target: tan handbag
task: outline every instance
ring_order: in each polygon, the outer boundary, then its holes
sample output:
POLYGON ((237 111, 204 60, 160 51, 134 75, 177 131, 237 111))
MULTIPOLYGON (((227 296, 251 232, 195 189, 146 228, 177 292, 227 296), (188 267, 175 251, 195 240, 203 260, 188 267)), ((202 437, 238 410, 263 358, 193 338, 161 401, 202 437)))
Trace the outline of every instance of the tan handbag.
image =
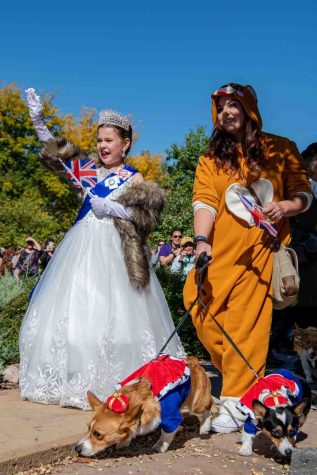
POLYGON ((298 259, 296 253, 292 248, 287 248, 282 243, 278 251, 274 252, 273 261, 272 288, 273 308, 279 310, 283 309, 290 305, 294 305, 296 303, 299 290, 299 281, 300 283, 298 268, 298 259))

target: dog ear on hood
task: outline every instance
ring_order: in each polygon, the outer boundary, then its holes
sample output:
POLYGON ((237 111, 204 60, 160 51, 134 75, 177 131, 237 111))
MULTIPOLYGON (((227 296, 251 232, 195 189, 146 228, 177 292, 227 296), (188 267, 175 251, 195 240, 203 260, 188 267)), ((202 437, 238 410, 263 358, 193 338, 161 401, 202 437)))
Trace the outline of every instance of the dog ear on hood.
POLYGON ((257 420, 262 421, 264 421, 263 420, 267 413, 268 409, 265 405, 258 400, 256 399, 254 399, 252 403, 252 409, 257 420))
POLYGON ((88 400, 89 405, 91 406, 92 410, 94 410, 98 407, 102 406, 103 404, 103 402, 98 399, 92 392, 88 391, 87 391, 86 395, 88 400))
POLYGON ((299 419, 300 425, 303 425, 306 419, 306 417, 310 409, 311 403, 309 399, 304 399, 292 407, 291 406, 291 410, 299 419))

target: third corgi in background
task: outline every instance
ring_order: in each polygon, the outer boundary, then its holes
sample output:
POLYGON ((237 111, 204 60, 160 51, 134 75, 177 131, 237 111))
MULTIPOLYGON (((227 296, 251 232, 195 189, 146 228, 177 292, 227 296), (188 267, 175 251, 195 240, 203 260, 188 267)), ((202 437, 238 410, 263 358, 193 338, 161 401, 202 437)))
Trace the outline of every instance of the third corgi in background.
POLYGON ((317 377, 317 329, 313 327, 309 327, 305 329, 296 326, 293 332, 294 336, 294 349, 298 352, 301 362, 307 383, 312 384, 317 377))

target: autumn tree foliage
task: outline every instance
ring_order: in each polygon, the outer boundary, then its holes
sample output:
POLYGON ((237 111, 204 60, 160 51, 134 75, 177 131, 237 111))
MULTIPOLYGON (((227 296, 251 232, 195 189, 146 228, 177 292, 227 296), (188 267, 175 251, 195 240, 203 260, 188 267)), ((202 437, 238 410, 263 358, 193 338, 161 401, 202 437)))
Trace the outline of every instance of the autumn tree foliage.
POLYGON ((63 135, 69 140, 79 146, 82 150, 86 151, 90 151, 94 150, 96 146, 97 124, 95 119, 96 113, 96 109, 83 108, 81 112, 82 116, 78 121, 71 113, 66 115, 63 120, 63 135))
POLYGON ((153 155, 148 151, 136 156, 132 156, 127 158, 127 163, 137 169, 143 176, 145 180, 150 180, 154 181, 158 183, 162 183, 165 175, 165 170, 162 155, 158 154, 153 155))
MULTIPOLYGON (((0 90, 0 245, 5 247, 23 244, 26 236, 32 235, 40 241, 50 236, 59 241, 72 224, 79 206, 79 201, 76 193, 68 180, 60 178, 42 167, 38 155, 40 144, 35 133, 21 90, 15 84, 3 86, 0 90)), ((207 150, 209 140, 203 127, 199 127, 194 131, 190 131, 182 146, 173 144, 167 152, 166 163, 161 155, 147 151, 137 156, 128 157, 127 162, 139 170, 146 180, 153 180, 165 189, 168 203, 163 215, 160 226, 149 238, 152 243, 159 239, 169 239, 170 230, 177 225, 184 233, 192 235, 192 218, 191 201, 193 180, 198 158, 207 150)), ((80 146, 83 150, 92 151, 96 145, 96 110, 84 108, 78 120, 71 113, 63 117, 53 103, 53 97, 44 94, 43 100, 45 120, 53 135, 62 135, 80 146)))
MULTIPOLYGON (((41 165, 38 156, 40 144, 35 133, 33 125, 28 113, 28 109, 19 89, 16 85, 4 85, 0 90, 0 226, 1 246, 15 246, 23 243, 27 235, 34 235, 39 241, 50 236, 58 240, 69 227, 74 219, 78 205, 76 194, 68 182, 45 170, 41 165)), ((46 122, 53 135, 62 135, 65 119, 61 117, 49 96, 44 96, 43 103, 46 122)))
MULTIPOLYGON (((26 235, 33 235, 40 241, 50 236, 59 241, 72 224, 76 215, 79 205, 76 193, 68 180, 60 178, 42 167, 38 155, 39 150, 41 145, 35 133, 21 89, 14 85, 3 85, 0 91, 0 246, 16 246, 23 243, 26 235)), ((46 123, 53 135, 62 135, 79 146, 86 151, 93 151, 96 146, 96 113, 94 109, 83 108, 79 120, 70 113, 63 117, 53 103, 53 96, 43 94, 42 98, 46 123)), ((146 152, 138 156, 128 158, 128 163, 137 168, 144 175, 145 179, 161 182, 165 175, 161 156, 146 152)))

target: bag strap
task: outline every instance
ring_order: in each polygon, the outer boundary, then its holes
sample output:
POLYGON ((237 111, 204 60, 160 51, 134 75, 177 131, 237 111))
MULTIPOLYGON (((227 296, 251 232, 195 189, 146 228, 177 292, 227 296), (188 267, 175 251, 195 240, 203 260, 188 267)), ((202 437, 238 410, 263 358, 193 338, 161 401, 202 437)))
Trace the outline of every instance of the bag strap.
POLYGON ((246 186, 248 190, 249 190, 251 194, 254 198, 258 206, 263 207, 263 203, 261 201, 259 197, 255 191, 252 187, 248 182, 246 182, 246 186))

